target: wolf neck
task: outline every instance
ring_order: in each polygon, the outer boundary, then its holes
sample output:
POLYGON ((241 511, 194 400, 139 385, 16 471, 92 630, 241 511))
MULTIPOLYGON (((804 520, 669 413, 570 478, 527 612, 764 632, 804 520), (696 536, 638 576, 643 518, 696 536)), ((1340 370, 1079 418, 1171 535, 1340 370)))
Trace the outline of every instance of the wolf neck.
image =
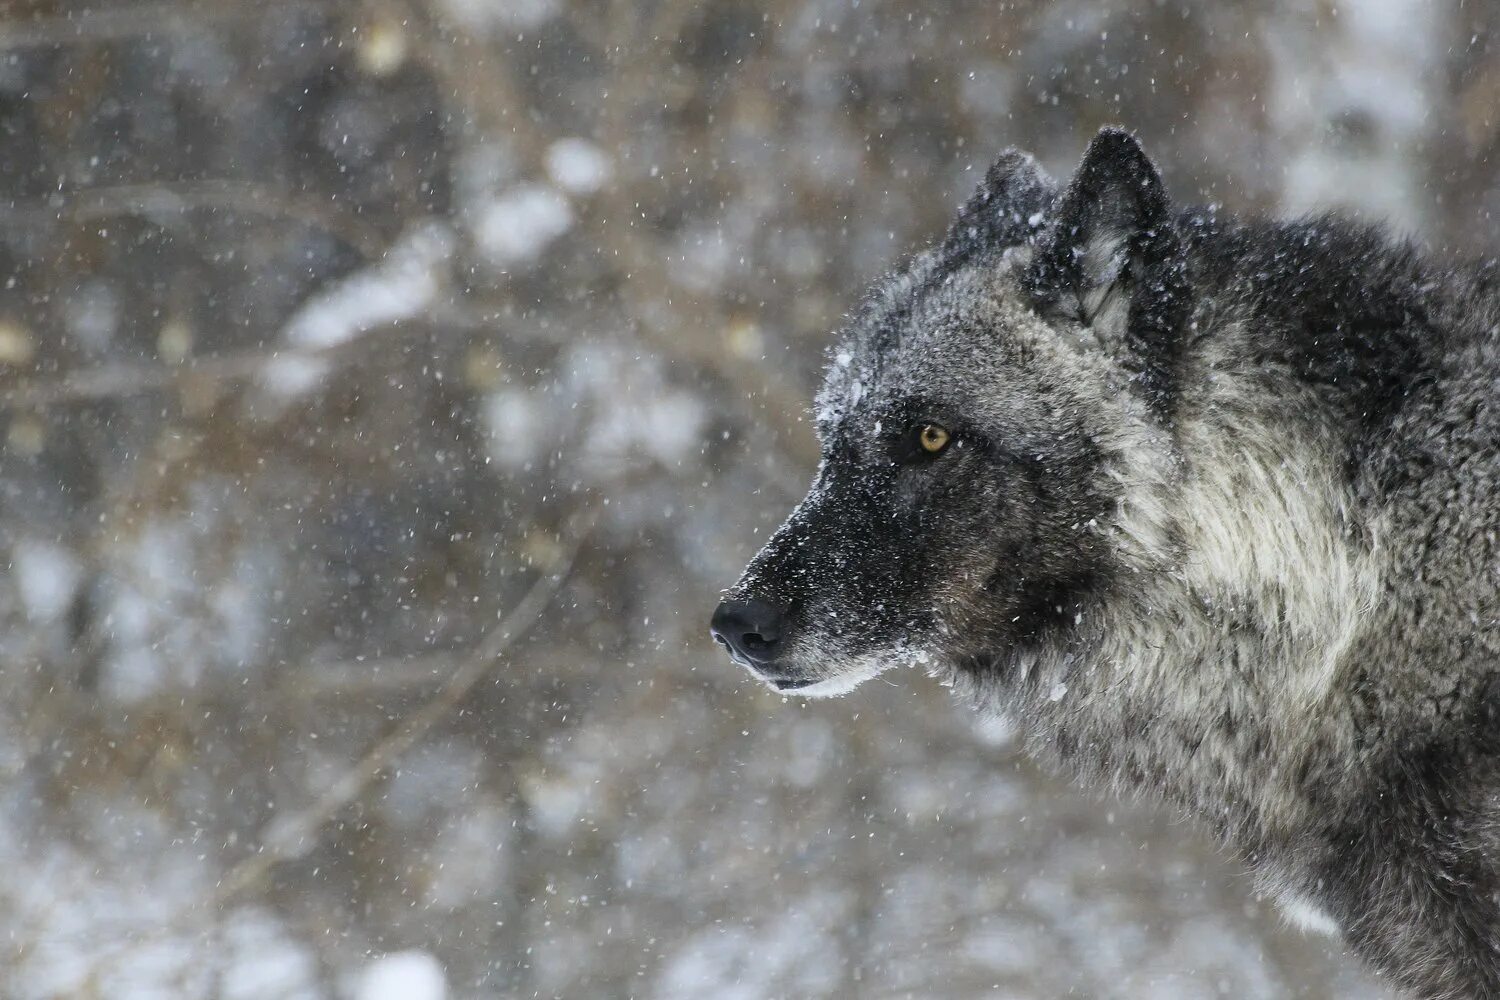
MULTIPOLYGON (((1179 413, 1175 457, 1121 473, 1124 492, 1113 526, 1122 565, 1118 584, 1082 613, 1072 633, 1020 653, 1002 681, 1022 717, 1032 722, 1034 748, 1057 758, 1092 782, 1155 792, 1214 821, 1243 844, 1295 834, 1324 803, 1314 773, 1327 760, 1350 764, 1355 753, 1352 725, 1337 692, 1380 586, 1378 542, 1370 526, 1361 524, 1341 478, 1339 444, 1318 430, 1321 421, 1256 411, 1256 398, 1232 379, 1210 379, 1201 398, 1185 400, 1179 413)), ((1318 401, 1278 398, 1293 413, 1316 415, 1318 401)))

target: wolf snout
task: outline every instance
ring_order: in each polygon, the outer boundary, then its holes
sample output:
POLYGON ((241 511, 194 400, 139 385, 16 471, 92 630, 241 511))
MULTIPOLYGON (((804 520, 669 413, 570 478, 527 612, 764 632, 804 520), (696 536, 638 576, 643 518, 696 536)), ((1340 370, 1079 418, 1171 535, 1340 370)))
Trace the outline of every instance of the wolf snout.
POLYGON ((763 600, 731 598, 720 603, 711 619, 710 631, 715 641, 726 647, 732 659, 762 674, 766 673, 776 659, 782 648, 781 642, 785 616, 779 608, 763 600))

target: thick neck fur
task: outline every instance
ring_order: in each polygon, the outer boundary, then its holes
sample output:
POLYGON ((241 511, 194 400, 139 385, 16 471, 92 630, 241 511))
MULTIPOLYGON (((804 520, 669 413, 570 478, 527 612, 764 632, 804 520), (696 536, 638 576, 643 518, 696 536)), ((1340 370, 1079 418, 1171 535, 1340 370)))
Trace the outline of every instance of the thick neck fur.
POLYGON ((994 669, 963 673, 957 682, 985 704, 1008 705, 1026 726, 1034 751, 1062 762, 1092 784, 1154 792, 1190 811, 1213 818, 1221 832, 1255 854, 1258 845, 1288 845, 1337 805, 1347 778, 1359 765, 1357 729, 1348 695, 1356 648, 1385 588, 1380 525, 1358 504, 1348 476, 1348 402, 1265 356, 1266 328, 1247 293, 1237 309, 1202 315, 1179 369, 1182 389, 1170 433, 1155 426, 1145 408, 1126 400, 1114 429, 1120 502, 1110 521, 1099 526, 1112 540, 1118 561, 1100 592, 1081 602, 1070 626, 1003 656, 994 669))
POLYGON ((1117 487, 1115 508, 1098 520, 1113 562, 1049 633, 957 666, 955 683, 981 703, 1013 713, 1037 755, 1059 762, 1090 784, 1153 794, 1211 822, 1251 863, 1260 885, 1311 924, 1338 928, 1358 951, 1424 999, 1500 995, 1496 901, 1500 899, 1500 724, 1500 524, 1496 374, 1500 369, 1500 308, 1493 268, 1435 262, 1372 231, 1324 220, 1244 225, 1189 218, 1193 286, 1207 291, 1177 355, 1171 423, 1161 424, 1129 393, 1105 393, 1099 443, 1117 487))

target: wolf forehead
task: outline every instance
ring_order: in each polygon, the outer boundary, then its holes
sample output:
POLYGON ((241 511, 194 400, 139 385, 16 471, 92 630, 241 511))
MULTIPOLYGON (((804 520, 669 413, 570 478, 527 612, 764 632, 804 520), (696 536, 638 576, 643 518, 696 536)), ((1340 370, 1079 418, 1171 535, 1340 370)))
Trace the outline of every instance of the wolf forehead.
POLYGON ((1058 186, 1030 154, 1011 148, 997 157, 941 242, 871 287, 834 348, 816 407, 821 424, 837 420, 874 401, 894 402, 898 395, 942 385, 954 386, 973 381, 972 374, 999 369, 1030 346, 1018 266, 1030 257, 1032 241, 1045 227, 1058 196, 1058 186))
POLYGON ((945 411, 961 410, 979 419, 997 409, 994 385, 1054 352, 1037 317, 1026 304, 1018 273, 1028 251, 1020 245, 986 261, 944 259, 937 250, 927 252, 874 289, 832 349, 815 406, 819 425, 828 428, 885 416, 938 417, 945 411))

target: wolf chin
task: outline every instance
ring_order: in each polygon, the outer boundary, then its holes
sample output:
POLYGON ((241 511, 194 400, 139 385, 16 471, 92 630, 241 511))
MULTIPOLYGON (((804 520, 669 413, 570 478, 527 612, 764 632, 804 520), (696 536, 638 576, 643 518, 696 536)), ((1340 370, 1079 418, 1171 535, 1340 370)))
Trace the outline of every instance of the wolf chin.
POLYGON ((1002 154, 940 242, 876 285, 834 348, 815 410, 823 454, 811 489, 715 611, 711 631, 737 661, 780 692, 839 695, 891 665, 916 663, 1022 727, 1029 750, 1096 786, 1144 791, 1201 817, 1242 855, 1263 888, 1306 924, 1336 931, 1387 977, 1421 998, 1500 996, 1500 303, 1496 267, 1436 259, 1375 229, 1326 216, 1286 221, 1247 220, 1171 204, 1155 166, 1127 131, 1101 130, 1065 187, 1019 151, 1002 154))

